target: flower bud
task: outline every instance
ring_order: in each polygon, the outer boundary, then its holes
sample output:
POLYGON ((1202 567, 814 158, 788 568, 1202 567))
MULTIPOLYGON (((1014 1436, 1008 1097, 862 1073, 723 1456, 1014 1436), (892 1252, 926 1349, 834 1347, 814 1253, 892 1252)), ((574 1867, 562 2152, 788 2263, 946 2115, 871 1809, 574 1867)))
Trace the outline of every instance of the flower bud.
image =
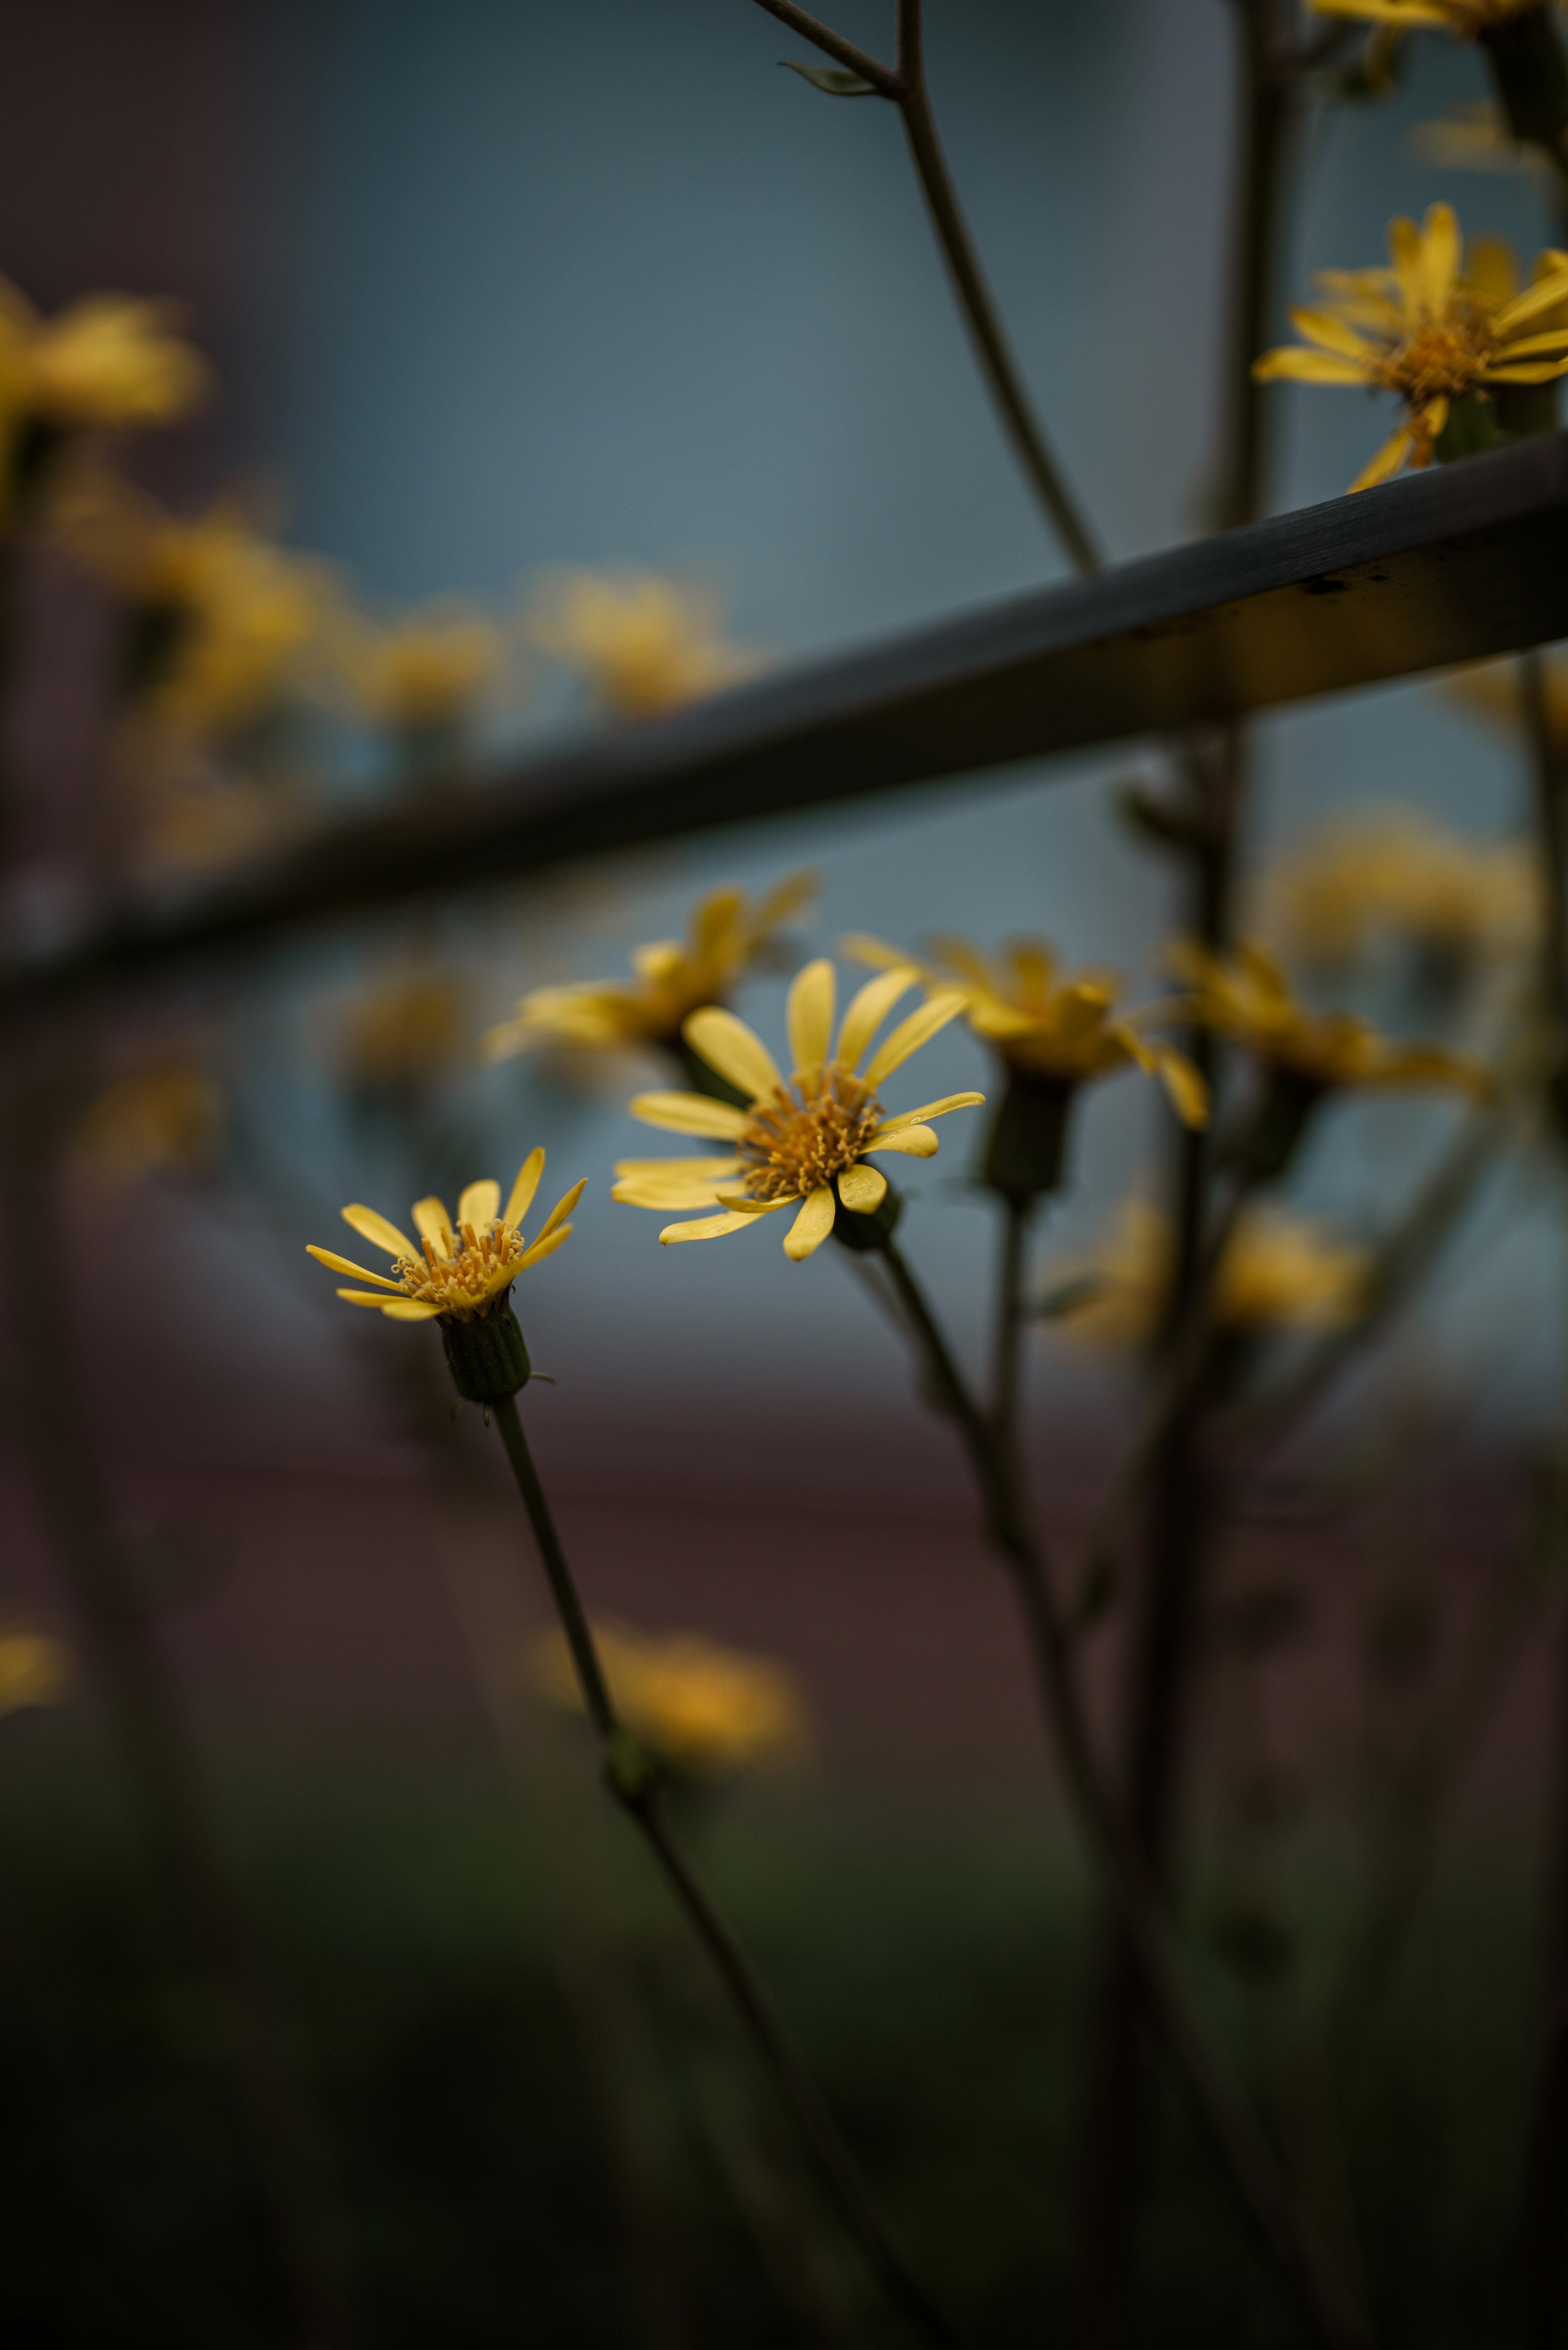
POLYGON ((508 1296, 504 1294, 489 1312, 471 1318, 441 1317, 440 1326, 447 1362, 459 1394, 466 1399, 486 1406, 508 1399, 527 1383, 532 1370, 524 1339, 508 1296))

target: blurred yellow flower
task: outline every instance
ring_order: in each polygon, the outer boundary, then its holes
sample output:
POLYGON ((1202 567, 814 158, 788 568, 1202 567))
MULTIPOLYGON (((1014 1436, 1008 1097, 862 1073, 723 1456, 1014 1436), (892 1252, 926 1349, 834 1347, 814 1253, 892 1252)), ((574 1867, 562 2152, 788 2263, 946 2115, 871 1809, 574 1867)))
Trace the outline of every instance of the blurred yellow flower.
MULTIPOLYGON (((1519 664, 1510 660, 1480 664, 1449 673, 1443 687, 1468 716, 1481 720, 1516 742, 1526 723, 1519 664)), ((1568 659, 1548 655, 1542 658, 1542 670, 1546 722, 1557 756, 1568 756, 1568 659)))
POLYGON ((626 567, 615 571, 566 570, 542 581, 526 615, 527 633, 541 650, 582 680, 594 702, 612 718, 644 719, 661 714, 753 674, 763 664, 757 651, 723 639, 719 605, 711 594, 655 573, 626 567))
POLYGON ((1491 99, 1458 103, 1445 115, 1417 125, 1407 135, 1407 145, 1422 162, 1437 170, 1470 170, 1551 179, 1552 168, 1548 158, 1537 149, 1523 144, 1515 136, 1501 109, 1491 99))
POLYGON ((1347 17, 1404 30, 1439 29, 1467 39, 1475 39, 1509 20, 1542 12, 1542 0, 1310 0, 1314 13, 1347 17))
POLYGON ((1192 990, 1183 1007, 1188 1017, 1235 1040, 1270 1066, 1286 1073, 1314 1091, 1365 1087, 1446 1086, 1485 1096, 1492 1083, 1481 1066, 1435 1044, 1404 1045, 1381 1036, 1369 1023, 1349 1013, 1315 1014, 1298 1002, 1274 961, 1255 941, 1241 941, 1228 960, 1189 940, 1171 946, 1169 966, 1192 990))
POLYGON ((519 1228, 535 1193, 545 1163, 544 1149, 535 1149, 522 1166, 502 1214, 500 1185, 489 1178, 469 1184, 461 1194, 455 1224, 442 1202, 432 1195, 415 1202, 411 1213, 421 1241, 417 1244, 374 1210, 356 1203, 343 1208, 342 1216, 353 1230, 393 1259, 393 1279, 370 1272, 324 1248, 307 1243, 307 1253, 330 1270, 374 1285, 370 1291, 338 1289, 338 1297, 403 1322, 441 1318, 465 1322, 484 1315, 506 1297, 515 1278, 561 1247, 574 1228, 568 1220, 587 1183, 580 1180, 556 1206, 530 1246, 519 1228))
POLYGON ((338 1014, 332 1037, 331 1057, 350 1088, 361 1093, 403 1094, 414 1091, 450 1072, 461 1058, 467 1032, 469 987, 456 973, 431 961, 416 961, 384 976, 352 998, 338 1014))
POLYGON ((537 1045, 601 1049, 643 1045, 680 1051, 681 1024, 691 1011, 723 999, 735 981, 775 947, 784 928, 816 894, 817 877, 804 871, 788 877, 753 904, 741 888, 722 888, 700 899, 690 918, 687 941, 663 940, 639 946, 632 954, 636 980, 594 982, 542 987, 523 997, 513 1018, 490 1030, 480 1042, 485 1058, 502 1059, 537 1045))
MULTIPOLYGON (((993 962, 961 938, 941 937, 933 942, 936 967, 919 972, 929 994, 958 990, 969 1024, 1010 1068, 1073 1087, 1132 1067, 1160 1077, 1182 1121, 1199 1128, 1208 1120, 1207 1093, 1201 1076, 1184 1054, 1167 1044, 1145 1040, 1130 1023, 1148 1014, 1116 1014, 1118 983, 1104 973, 1085 974, 1071 980, 1059 976, 1054 951, 1044 940, 1014 941, 993 962)), ((875 938, 855 933, 840 941, 846 956, 875 968, 907 968, 911 959, 875 938)))
POLYGON ((121 681, 127 700, 174 732, 207 736, 226 734, 255 721, 313 673, 335 619, 337 587, 324 564, 281 549, 260 534, 236 503, 222 500, 193 522, 175 519, 130 485, 97 470, 79 473, 63 487, 51 510, 51 526, 63 543, 119 597, 130 623, 121 681))
POLYGON ((211 373, 202 357, 173 331, 171 306, 110 294, 89 295, 46 321, 10 281, 0 278, 0 473, 5 503, 14 496, 18 472, 36 461, 42 444, 72 432, 162 425, 178 421, 206 396, 211 373))
POLYGON ((214 1162, 222 1144, 223 1118, 222 1097, 208 1076, 188 1056, 174 1054, 114 1082, 94 1101, 76 1128, 71 1153, 73 1164, 88 1180, 113 1189, 126 1188, 159 1172, 202 1173, 214 1162))
MULTIPOLYGON (((1336 1240, 1323 1226, 1294 1212, 1256 1202, 1244 1211, 1220 1269, 1215 1299, 1216 1318, 1220 1327, 1240 1333, 1293 1328, 1320 1331, 1344 1327, 1357 1320, 1366 1308, 1371 1258, 1366 1251, 1336 1240)), ((1167 1301, 1172 1261, 1171 1223, 1162 1211, 1137 1201, 1123 1208, 1111 1238, 1073 1270, 1085 1280, 1083 1300, 1062 1314, 1060 1326, 1071 1335, 1115 1349, 1143 1348, 1152 1340, 1167 1301)))
POLYGON ((833 1231, 837 1209, 869 1217, 881 1207, 888 1189, 885 1175, 866 1163, 869 1153, 932 1156, 940 1146, 929 1120, 984 1101, 979 1093, 960 1093, 889 1118, 876 1095, 886 1079, 965 1007, 957 990, 933 996, 898 1025, 867 1061, 876 1030, 919 974, 907 965, 870 980, 851 1001, 833 1045, 836 985, 832 963, 819 959, 797 974, 788 998, 788 1034, 795 1070, 787 1084, 763 1042, 730 1011, 711 1005, 691 1014, 682 1031, 699 1057, 745 1097, 743 1108, 698 1093, 661 1092, 640 1095, 629 1105, 633 1115, 658 1128, 723 1141, 728 1153, 707 1159, 626 1160, 618 1164, 615 1200, 661 1211, 719 1208, 721 1214, 665 1226, 660 1243, 717 1238, 787 1206, 796 1211, 783 1247, 794 1263, 808 1257, 833 1231))
POLYGON ((1390 806, 1349 816, 1325 825, 1309 844, 1279 860, 1263 880, 1264 926, 1288 954, 1324 968, 1345 964, 1364 957, 1380 938, 1395 934, 1427 953, 1466 964, 1529 947, 1540 928, 1540 885, 1532 854, 1521 842, 1488 843, 1459 834, 1407 807, 1390 806))
MULTIPOLYGON (((720 1779, 751 1765, 797 1757, 810 1745, 810 1716, 795 1678, 772 1659, 730 1649, 696 1634, 649 1635, 616 1622, 595 1623, 594 1637, 617 1711, 628 1729, 669 1769, 691 1780, 720 1779)), ((535 1684, 554 1704, 580 1712, 583 1702, 565 1637, 557 1628, 539 1641, 530 1659, 535 1684)))
POLYGON ((63 1700, 74 1677, 74 1661, 69 1648, 63 1642, 19 1625, 0 1623, 0 1716, 27 1708, 52 1705, 63 1700))
POLYGON ((345 681, 360 714, 371 725, 400 736, 449 731, 468 722, 497 679, 503 661, 502 639, 497 627, 460 599, 441 600, 379 628, 361 619, 344 631, 338 653, 345 681))
POLYGON ((1350 486, 1355 491, 1386 480, 1407 462, 1417 469, 1430 463, 1455 402, 1473 393, 1485 401, 1493 387, 1546 383, 1568 370, 1568 255, 1549 251, 1540 255, 1534 282, 1523 293, 1515 292, 1511 261, 1497 241, 1472 240, 1461 274, 1460 234, 1452 207, 1435 203, 1420 228, 1400 217, 1389 224, 1390 269, 1318 273, 1323 307, 1293 308, 1289 315, 1306 344, 1273 349, 1253 363, 1253 378, 1365 387, 1397 392, 1404 405, 1400 425, 1350 486))

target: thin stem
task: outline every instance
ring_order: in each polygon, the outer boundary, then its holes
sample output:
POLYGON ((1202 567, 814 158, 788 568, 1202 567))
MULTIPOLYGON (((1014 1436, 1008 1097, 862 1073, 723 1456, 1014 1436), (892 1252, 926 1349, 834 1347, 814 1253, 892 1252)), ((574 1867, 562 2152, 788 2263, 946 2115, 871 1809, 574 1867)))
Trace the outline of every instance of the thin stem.
POLYGON ((513 1397, 491 1406, 524 1505, 570 1648, 588 1715, 605 1753, 607 1782, 640 1831, 689 1922, 714 1967, 754 2048, 792 2113, 833 2202, 894 2309, 922 2339, 955 2350, 961 2338, 911 2273, 831 2115, 784 2035, 732 1936, 709 1900, 669 1829, 650 1769, 628 1768, 639 1752, 616 1713, 587 1621, 513 1397))
POLYGON ((1030 1206, 1010 1197, 1004 1203, 1002 1250, 998 1282, 998 1301, 994 1361, 992 1416, 999 1443, 1012 1455, 1016 1445, 1023 1337, 1025 1325, 1024 1288, 1031 1211, 1030 1206))
POLYGON ((846 68, 871 84, 878 94, 897 103, 905 96, 905 85, 899 75, 789 0, 756 0, 759 5, 846 68))
POLYGON ((909 1322, 926 1352, 932 1386, 961 1429, 985 1502, 989 1531, 1014 1572, 1046 1716, 1078 1823, 1112 1894, 1121 1923, 1136 1958, 1141 1988, 1174 2067, 1260 2241, 1295 2291, 1324 2342, 1347 2350, 1370 2339, 1365 2324, 1292 2199, 1266 2141, 1214 2064, 1183 1993, 1157 1888, 1108 1794, 1091 1743, 1066 1633, 1054 1599, 1040 1544, 1028 1525, 1016 1480, 960 1368, 921 1287, 894 1241, 884 1251, 909 1322))

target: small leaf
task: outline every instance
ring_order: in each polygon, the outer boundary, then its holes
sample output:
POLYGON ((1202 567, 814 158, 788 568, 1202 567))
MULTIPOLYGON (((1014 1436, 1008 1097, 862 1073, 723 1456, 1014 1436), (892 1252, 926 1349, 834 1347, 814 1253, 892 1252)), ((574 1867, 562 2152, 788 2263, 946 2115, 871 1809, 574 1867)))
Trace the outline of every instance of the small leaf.
POLYGON ((877 94, 874 84, 851 72, 794 60, 778 60, 784 68, 794 71, 826 94, 839 97, 855 97, 877 94))

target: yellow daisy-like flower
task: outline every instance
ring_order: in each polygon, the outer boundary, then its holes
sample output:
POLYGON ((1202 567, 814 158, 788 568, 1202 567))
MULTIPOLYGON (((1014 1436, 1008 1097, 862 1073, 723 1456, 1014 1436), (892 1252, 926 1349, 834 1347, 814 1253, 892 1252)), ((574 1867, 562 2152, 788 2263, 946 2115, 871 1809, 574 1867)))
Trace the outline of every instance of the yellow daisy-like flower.
POLYGON ((1397 217, 1389 227, 1390 269, 1319 273, 1322 306, 1293 308, 1291 317, 1306 344, 1278 348, 1261 356, 1251 369, 1257 380, 1289 380, 1393 391, 1404 404, 1400 425, 1350 486, 1355 491, 1385 481, 1405 465, 1428 466, 1455 402, 1474 392, 1483 399, 1496 387, 1543 384, 1568 371, 1568 255, 1550 250, 1540 256, 1533 284, 1515 293, 1505 252, 1493 241, 1472 243, 1462 275, 1460 234, 1452 207, 1436 203, 1421 227, 1397 217))
MULTIPOLYGON (((943 937, 933 942, 937 967, 919 973, 929 994, 959 991, 969 1024, 1010 1068, 1073 1087, 1132 1067, 1160 1077, 1179 1117, 1189 1126, 1201 1127, 1208 1118, 1207 1094, 1202 1078, 1189 1058, 1175 1047, 1143 1038, 1130 1022, 1148 1013, 1117 1015, 1118 985, 1102 972, 1061 978, 1053 950, 1044 940, 1014 941, 993 962, 961 938, 943 937)), ((855 960, 877 968, 908 968, 909 959, 875 938, 855 933, 842 941, 843 951, 855 960)))
POLYGON ((459 1066, 463 1051, 470 990, 459 975, 433 962, 412 962, 379 980, 351 1000, 337 1017, 330 1055, 349 1087, 365 1094, 410 1093, 459 1066))
MULTIPOLYGON (((1293 1328, 1320 1332, 1348 1326, 1365 1312, 1371 1260, 1367 1251, 1339 1241, 1314 1221, 1257 1201, 1241 1215, 1218 1274, 1214 1311, 1219 1326, 1239 1333, 1293 1328)), ((1116 1350, 1144 1348, 1153 1337, 1168 1299, 1172 1256, 1169 1217, 1147 1202, 1134 1201, 1123 1209, 1111 1240, 1075 1271, 1084 1277, 1083 1301, 1065 1309, 1060 1325, 1070 1335, 1116 1350)))
POLYGON ((626 567, 617 571, 566 570, 541 583, 526 619, 527 632, 542 650, 581 679, 598 707, 614 719, 649 719, 667 712, 753 675, 763 664, 757 651, 723 639, 719 604, 709 593, 655 573, 626 567))
POLYGON ((672 1132, 722 1140, 727 1155, 687 1159, 626 1160, 618 1164, 614 1199, 657 1210, 719 1208, 723 1212, 665 1227, 660 1243, 717 1238, 786 1207, 796 1211, 783 1247, 791 1261, 803 1262, 829 1236, 839 1207, 857 1215, 874 1215, 888 1196, 888 1178, 866 1161, 872 1154, 934 1155, 940 1144, 929 1120, 984 1102, 979 1093, 960 1093, 890 1117, 877 1097, 879 1086, 965 1007, 957 991, 933 996, 895 1027, 873 1054, 876 1030, 919 975, 908 964, 873 978, 852 999, 834 1044, 836 984, 832 963, 821 959, 807 965, 793 983, 788 998, 788 1032, 794 1069, 787 1083, 763 1042, 732 1013, 714 1005, 691 1014, 682 1033, 699 1056, 746 1097, 742 1107, 697 1093, 662 1092, 639 1095, 629 1105, 634 1117, 672 1132))
POLYGON ((1366 954, 1380 936, 1399 935, 1425 954, 1460 966, 1528 948, 1539 931, 1542 889, 1532 857, 1521 842, 1488 843, 1458 834, 1404 806, 1367 811, 1325 826, 1314 841, 1279 862, 1263 881, 1264 924, 1292 955, 1323 967, 1346 964, 1366 954))
POLYGON ((93 1102, 75 1131, 71 1155, 77 1169, 91 1181, 113 1190, 128 1187, 159 1172, 200 1173, 211 1166, 221 1147, 223 1124, 223 1099, 208 1076, 185 1055, 173 1055, 114 1082, 93 1102))
POLYGON ((1369 1022, 1349 1013, 1314 1014, 1295 997, 1275 962, 1255 941, 1241 941, 1228 960, 1194 941, 1179 941, 1168 951, 1171 969, 1193 991, 1183 1007, 1188 1017, 1233 1039, 1263 1061, 1317 1093, 1345 1087, 1447 1085, 1481 1096, 1490 1091, 1490 1079, 1478 1063, 1431 1044, 1403 1045, 1381 1036, 1369 1022))
POLYGON ((345 633, 339 654, 345 681, 360 713, 369 724, 397 734, 421 734, 452 728, 469 720, 500 672, 503 650, 500 631, 478 612, 456 598, 440 601, 379 629, 364 620, 345 633))
MULTIPOLYGON (((594 1623, 594 1638, 617 1711, 628 1729, 664 1764, 689 1780, 715 1780, 755 1764, 784 1760, 804 1752, 810 1744, 810 1714, 794 1677, 772 1659, 733 1650, 691 1632, 656 1637, 618 1623, 594 1623)), ((532 1677, 544 1695, 562 1708, 581 1712, 584 1701, 565 1636, 556 1628, 539 1642, 531 1658, 532 1677)))
POLYGON ((539 1045, 600 1050, 643 1045, 679 1050, 682 1023, 691 1012, 722 999, 735 981, 775 945, 783 928, 815 896, 817 877, 803 871, 782 881, 753 904, 741 888, 725 887, 702 897, 691 912, 686 942, 665 939, 637 947, 632 956, 636 980, 593 982, 538 988, 521 999, 514 1017, 489 1031, 480 1042, 483 1057, 498 1060, 539 1045))
POLYGON ((211 374, 202 358, 172 330, 171 306, 110 294, 90 295, 46 321, 16 286, 0 277, 0 473, 7 504, 30 458, 58 437, 80 432, 165 425, 179 420, 206 396, 211 374))
POLYGON ((461 1194, 455 1224, 441 1200, 431 1195, 414 1203, 412 1211, 419 1244, 369 1207, 352 1203, 341 1211, 349 1227, 392 1258, 393 1279, 365 1269, 332 1252, 310 1243, 306 1252, 328 1269, 374 1285, 369 1290, 338 1289, 338 1297, 400 1321, 470 1321, 487 1313, 504 1298, 516 1278, 561 1247, 574 1228, 568 1220, 587 1183, 581 1180, 557 1203, 530 1246, 519 1227, 534 1199, 545 1163, 543 1148, 535 1149, 521 1168, 503 1213, 499 1183, 488 1179, 470 1183, 461 1194))

